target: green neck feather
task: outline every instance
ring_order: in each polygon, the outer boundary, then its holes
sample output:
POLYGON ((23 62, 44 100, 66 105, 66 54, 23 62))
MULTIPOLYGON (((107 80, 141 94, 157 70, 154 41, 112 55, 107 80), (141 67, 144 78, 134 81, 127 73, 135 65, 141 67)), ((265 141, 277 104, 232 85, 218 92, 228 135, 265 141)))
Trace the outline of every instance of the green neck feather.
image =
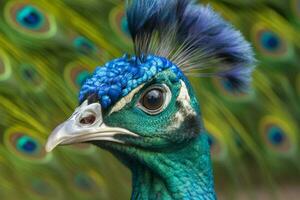
POLYGON ((163 152, 156 152, 156 153, 145 151, 142 152, 137 150, 132 150, 131 155, 135 155, 137 159, 132 159, 128 161, 126 157, 126 165, 131 169, 132 173, 133 188, 132 195, 132 199, 189 199, 187 200, 196 199, 216 199, 214 189, 213 178, 210 157, 209 147, 207 143, 207 139, 205 134, 202 133, 191 141, 189 145, 185 145, 183 148, 179 148, 175 151, 163 152))

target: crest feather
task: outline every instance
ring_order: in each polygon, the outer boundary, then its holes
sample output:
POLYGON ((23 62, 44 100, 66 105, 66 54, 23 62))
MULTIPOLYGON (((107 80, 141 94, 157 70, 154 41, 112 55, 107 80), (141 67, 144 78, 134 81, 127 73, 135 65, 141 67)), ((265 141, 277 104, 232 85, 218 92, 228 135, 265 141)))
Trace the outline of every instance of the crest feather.
POLYGON ((133 41, 136 55, 143 61, 143 57, 149 54, 152 54, 167 58, 179 67, 188 76, 195 76, 199 77, 212 76, 219 76, 226 79, 234 81, 235 85, 241 89, 248 88, 251 78, 251 73, 256 61, 250 44, 246 41, 240 32, 235 29, 218 14, 212 10, 211 6, 197 5, 191 0, 129 0, 127 4, 127 17, 129 28, 133 41))

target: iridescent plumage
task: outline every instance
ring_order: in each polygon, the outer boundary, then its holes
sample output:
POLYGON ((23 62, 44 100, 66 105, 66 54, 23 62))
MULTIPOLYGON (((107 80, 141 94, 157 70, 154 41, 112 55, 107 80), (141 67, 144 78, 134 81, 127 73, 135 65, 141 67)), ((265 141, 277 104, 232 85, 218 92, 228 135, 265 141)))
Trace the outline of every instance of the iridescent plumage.
MULTIPOLYGON (((69 116, 78 104, 78 92, 87 79, 92 77, 95 66, 104 67, 107 61, 120 57, 127 52, 129 60, 136 54, 131 38, 123 0, 66 0, 58 1, 36 0, 0 0, 2 13, 0 23, 0 129, 2 140, 0 147, 0 199, 128 199, 130 195, 130 177, 128 171, 118 162, 108 154, 93 145, 81 144, 57 148, 54 152, 46 154, 43 150, 47 138, 53 127, 69 116)), ((185 48, 174 39, 176 31, 163 34, 166 39, 157 42, 158 35, 156 30, 152 35, 148 55, 166 58, 187 76, 193 87, 196 96, 201 102, 201 114, 204 126, 208 132, 211 149, 216 192, 220 199, 237 199, 248 198, 257 199, 267 196, 271 199, 294 199, 293 194, 298 192, 300 163, 298 158, 299 152, 299 116, 300 84, 298 51, 300 46, 299 35, 299 0, 278 1, 274 0, 201 0, 199 16, 213 17, 215 11, 231 23, 253 44, 259 67, 255 69, 252 84, 255 90, 249 91, 249 80, 246 75, 252 71, 251 60, 246 60, 231 72, 244 72, 245 84, 241 87, 240 81, 221 72, 231 69, 219 59, 203 49, 199 51, 185 48), (181 51, 176 52, 172 47, 181 51)), ((133 94, 142 95, 143 88, 155 82, 146 82, 132 91, 128 97, 121 97, 103 112, 116 116, 111 119, 109 125, 119 125, 112 123, 118 121, 128 128, 136 121, 140 121, 144 128, 135 127, 135 131, 151 134, 156 134, 153 124, 162 131, 169 127, 175 127, 170 116, 159 118, 153 123, 147 115, 141 116, 134 113, 144 113, 140 109, 128 110, 139 103, 133 94), (121 115, 122 109, 126 111, 126 115, 121 115)), ((166 139, 158 145, 153 145, 153 141, 149 139, 146 143, 140 142, 136 143, 157 147, 185 138, 175 132, 174 137, 166 139)), ((203 22, 205 33, 215 30, 224 20, 215 20, 208 19, 203 22), (213 20, 216 24, 206 24, 213 20)), ((181 82, 174 76, 174 82, 179 88, 181 82)), ((250 52, 246 44, 242 52, 250 52)), ((170 5, 171 1, 162 1, 166 5, 170 5)), ((236 31, 230 24, 228 30, 236 31)), ((209 44, 214 48, 218 42, 209 44)), ((147 47, 145 40, 141 47, 147 47)), ((165 9, 165 14, 172 9, 165 9)), ((148 17, 143 13, 143 18, 148 17)))

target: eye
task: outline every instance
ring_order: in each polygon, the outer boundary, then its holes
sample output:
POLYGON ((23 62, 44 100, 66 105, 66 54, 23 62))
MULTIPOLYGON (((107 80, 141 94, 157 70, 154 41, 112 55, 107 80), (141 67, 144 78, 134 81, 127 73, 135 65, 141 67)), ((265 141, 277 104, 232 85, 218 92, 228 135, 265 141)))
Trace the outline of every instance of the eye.
POLYGON ((146 90, 142 95, 138 104, 138 108, 139 107, 145 112, 149 114, 154 115, 160 113, 166 106, 169 103, 170 99, 170 92, 169 88, 165 85, 155 85, 146 90))

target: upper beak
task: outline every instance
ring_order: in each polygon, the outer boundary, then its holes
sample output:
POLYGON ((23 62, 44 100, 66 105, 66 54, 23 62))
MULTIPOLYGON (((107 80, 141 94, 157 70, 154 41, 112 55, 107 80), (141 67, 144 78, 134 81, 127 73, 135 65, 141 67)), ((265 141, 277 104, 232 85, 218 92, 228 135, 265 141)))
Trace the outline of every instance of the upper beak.
POLYGON ((46 145, 46 151, 49 152, 53 150, 57 146, 61 144, 71 144, 90 141, 101 140, 116 142, 121 143, 125 143, 121 140, 115 139, 113 136, 123 134, 138 137, 136 134, 131 132, 126 129, 115 127, 109 127, 104 124, 102 119, 101 106, 98 102, 93 104, 87 105, 87 102, 85 102, 79 107, 78 107, 69 119, 55 128, 48 138, 46 145), (81 119, 85 117, 89 117, 89 115, 93 115, 94 119, 91 124, 81 123, 81 119))

